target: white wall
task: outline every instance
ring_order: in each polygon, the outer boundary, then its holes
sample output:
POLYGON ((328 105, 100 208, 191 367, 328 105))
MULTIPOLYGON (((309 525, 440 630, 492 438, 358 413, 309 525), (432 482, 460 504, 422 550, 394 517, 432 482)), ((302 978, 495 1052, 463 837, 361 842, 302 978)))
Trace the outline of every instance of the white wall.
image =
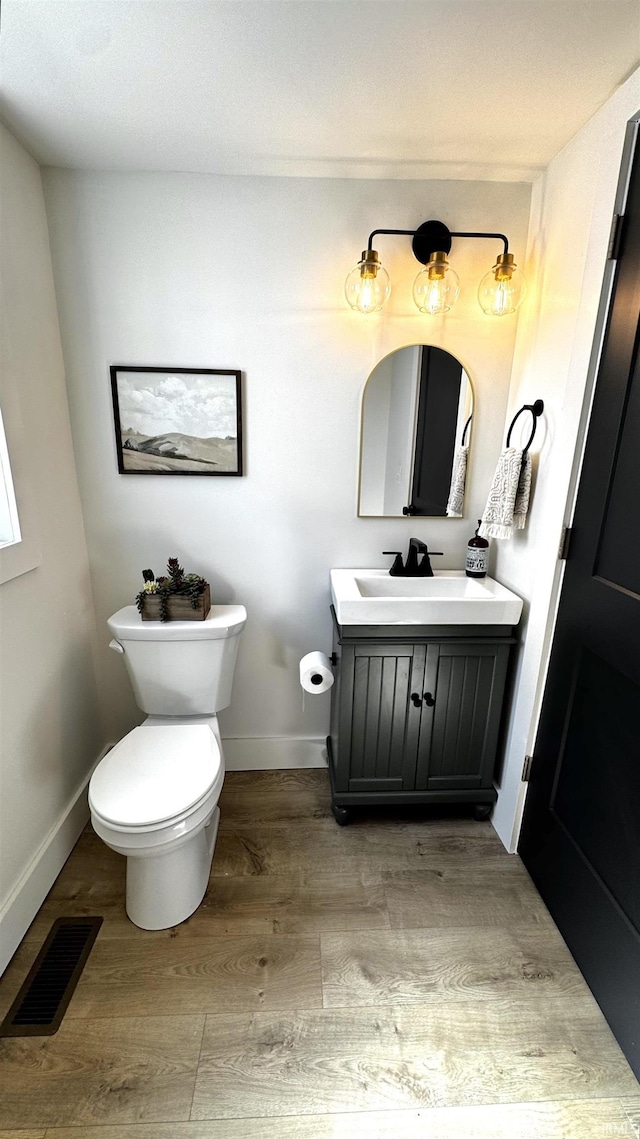
POLYGON ((416 424, 418 381, 418 373, 421 354, 418 346, 391 357, 392 371, 385 469, 385 490, 383 515, 402 516, 403 509, 411 500, 411 482, 416 424))
POLYGON ((249 619, 240 649, 232 707, 221 715, 223 736, 270 741, 242 745, 256 756, 277 754, 282 739, 323 740, 328 730, 329 696, 301 699, 296 664, 305 651, 330 645, 328 570, 335 565, 384 566, 383 549, 402 547, 413 533, 446 551, 443 566, 462 567, 466 544, 480 514, 501 442, 516 321, 491 321, 478 309, 474 290, 496 251, 489 242, 460 241, 454 246, 456 267, 467 291, 451 314, 435 319, 416 313, 410 288, 418 267, 406 238, 380 238, 379 249, 394 284, 387 313, 362 318, 344 304, 343 282, 374 227, 412 227, 429 217, 440 217, 452 228, 506 231, 517 254, 525 249, 530 186, 500 183, 231 178, 202 175, 89 173, 50 169, 44 179, 75 446, 101 641, 101 683, 111 739, 120 736, 139 720, 120 659, 106 650, 108 613, 133 600, 144 566, 159 572, 167 555, 177 554, 189 569, 207 574, 216 600, 246 603, 249 619), (395 347, 425 340, 450 350, 468 369, 478 396, 470 465, 470 491, 466 520, 372 520, 356 518, 360 397, 371 366, 395 347), (233 479, 120 476, 116 468, 108 368, 109 363, 242 368, 245 383, 246 477, 233 479))
POLYGON ((40 565, 0 584, 0 704, 2 735, 0 762, 0 973, 4 968, 57 875, 87 815, 81 798, 74 806, 103 743, 93 659, 94 618, 87 555, 73 453, 45 212, 39 167, 5 129, 0 126, 2 317, 1 362, 2 396, 13 403, 7 441, 14 467, 27 473, 34 510, 20 518, 28 539, 36 538, 40 565), (18 433, 18 409, 22 423, 18 433))
POLYGON ((375 374, 367 384, 363 398, 361 456, 359 500, 359 513, 364 516, 384 514, 384 503, 386 478, 387 447, 391 398, 391 387, 394 355, 391 355, 375 367, 375 374))
POLYGON ((557 555, 563 524, 570 519, 571 504, 568 499, 583 407, 591 392, 594 367, 590 363, 627 121, 640 109, 640 74, 638 70, 558 155, 534 187, 527 267, 535 300, 519 321, 508 418, 523 404, 542 398, 545 402, 544 418, 531 452, 538 451, 534 494, 527 528, 510 542, 497 543, 496 576, 526 600, 523 641, 518 663, 515 694, 499 800, 492 820, 505 844, 515 850, 526 788, 520 779, 524 756, 533 751, 562 570, 557 555))

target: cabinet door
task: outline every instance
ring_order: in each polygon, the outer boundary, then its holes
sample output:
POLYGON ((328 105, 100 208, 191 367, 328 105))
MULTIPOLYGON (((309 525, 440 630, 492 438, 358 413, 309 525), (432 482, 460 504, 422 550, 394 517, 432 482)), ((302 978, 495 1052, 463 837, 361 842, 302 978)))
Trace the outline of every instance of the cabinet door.
POLYGON ((426 662, 424 700, 420 729, 416 787, 423 790, 472 789, 491 786, 497 747, 509 649, 508 644, 476 644, 470 642, 465 644, 445 643, 429 645, 426 662))
MULTIPOLYGON (((424 676, 425 646, 382 643, 363 643, 355 646, 352 679, 352 711, 350 733, 348 791, 398 791, 414 789, 424 676)), ((342 700, 349 699, 343 677, 342 700)))

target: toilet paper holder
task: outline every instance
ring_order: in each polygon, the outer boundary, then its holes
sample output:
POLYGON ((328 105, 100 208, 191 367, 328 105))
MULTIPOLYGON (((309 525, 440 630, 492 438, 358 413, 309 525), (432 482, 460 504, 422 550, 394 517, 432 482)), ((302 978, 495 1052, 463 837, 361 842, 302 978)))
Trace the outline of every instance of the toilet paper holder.
POLYGON ((315 650, 308 653, 301 659, 299 664, 300 684, 307 693, 321 694, 327 691, 334 683, 333 662, 326 653, 320 650, 315 650))

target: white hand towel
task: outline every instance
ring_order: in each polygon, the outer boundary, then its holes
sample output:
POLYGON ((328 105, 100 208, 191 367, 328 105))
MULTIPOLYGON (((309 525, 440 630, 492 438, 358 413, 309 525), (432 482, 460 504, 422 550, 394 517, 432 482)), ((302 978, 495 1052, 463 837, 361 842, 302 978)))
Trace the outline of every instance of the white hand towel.
POLYGON ((451 483, 446 510, 447 517, 462 517, 463 510, 468 452, 468 447, 458 447, 454 454, 451 483))
POLYGON ((480 536, 487 538, 508 539, 512 537, 515 529, 525 528, 529 500, 531 480, 531 459, 528 451, 524 457, 522 451, 515 448, 507 448, 499 458, 479 531, 480 536))

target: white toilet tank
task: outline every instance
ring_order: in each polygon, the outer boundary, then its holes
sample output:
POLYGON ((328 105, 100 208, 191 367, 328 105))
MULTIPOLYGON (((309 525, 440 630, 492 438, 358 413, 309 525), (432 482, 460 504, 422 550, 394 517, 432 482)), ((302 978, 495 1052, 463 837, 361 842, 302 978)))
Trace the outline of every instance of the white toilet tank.
POLYGON ((114 639, 112 647, 122 652, 138 706, 147 713, 162 716, 189 716, 215 713, 229 705, 240 634, 246 622, 246 609, 240 605, 213 606, 204 621, 143 621, 134 605, 120 610, 108 619, 108 628, 114 639))

